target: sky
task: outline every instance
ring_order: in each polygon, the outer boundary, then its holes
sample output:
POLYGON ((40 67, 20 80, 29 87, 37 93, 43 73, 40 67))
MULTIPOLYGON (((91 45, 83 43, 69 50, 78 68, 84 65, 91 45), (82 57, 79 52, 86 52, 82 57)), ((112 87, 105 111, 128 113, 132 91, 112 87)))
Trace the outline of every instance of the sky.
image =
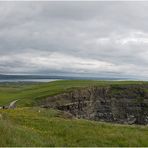
POLYGON ((148 79, 148 2, 127 2, 100 1, 92 2, 82 2, 78 1, 72 2, 64 1, 66 2, 59 2, 45 1, 43 2, 0 2, 0 15, 1 13, 0 22, 0 74, 30 74, 53 75, 78 76, 101 77, 112 77, 144 79, 148 79))

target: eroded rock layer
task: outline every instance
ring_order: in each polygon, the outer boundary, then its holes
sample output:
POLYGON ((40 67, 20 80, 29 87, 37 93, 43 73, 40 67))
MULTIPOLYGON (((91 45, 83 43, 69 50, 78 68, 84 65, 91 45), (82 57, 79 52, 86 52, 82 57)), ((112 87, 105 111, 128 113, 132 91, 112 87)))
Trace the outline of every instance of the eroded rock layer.
POLYGON ((103 121, 120 123, 133 124, 148 124, 148 86, 146 85, 113 85, 105 87, 95 86, 73 90, 73 91, 66 93, 47 98, 41 102, 43 108, 44 107, 50 107, 69 112, 70 113, 74 116, 78 118, 91 119, 89 120, 103 121))

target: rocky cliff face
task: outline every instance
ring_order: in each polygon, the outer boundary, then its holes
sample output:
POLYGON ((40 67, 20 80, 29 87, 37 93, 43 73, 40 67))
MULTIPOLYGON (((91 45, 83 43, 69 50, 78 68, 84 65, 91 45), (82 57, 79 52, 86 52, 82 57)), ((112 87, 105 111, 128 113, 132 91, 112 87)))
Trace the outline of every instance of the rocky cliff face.
POLYGON ((103 121, 120 123, 133 124, 148 124, 148 91, 147 93, 148 86, 134 85, 122 85, 124 86, 116 85, 111 85, 113 86, 103 87, 94 86, 90 87, 81 89, 77 89, 70 92, 51 97, 49 97, 42 101, 42 103, 41 103, 43 107, 51 107, 56 108, 60 110, 66 111, 78 118, 82 118, 99 121, 103 121), (59 103, 54 103, 54 100, 63 100, 59 103), (53 104, 52 102, 53 99, 53 104))

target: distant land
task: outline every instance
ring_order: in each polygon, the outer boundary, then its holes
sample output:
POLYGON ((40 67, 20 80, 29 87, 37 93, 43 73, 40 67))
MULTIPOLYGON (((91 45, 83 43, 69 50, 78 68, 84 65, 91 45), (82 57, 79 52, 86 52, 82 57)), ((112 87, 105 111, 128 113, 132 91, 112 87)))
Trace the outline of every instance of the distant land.
POLYGON ((0 81, 7 81, 16 80, 21 81, 25 80, 23 81, 29 80, 27 81, 31 80, 30 81, 34 80, 33 81, 41 79, 40 80, 42 81, 47 80, 47 81, 51 79, 54 80, 62 80, 60 79, 65 80, 130 80, 127 78, 120 78, 116 77, 118 78, 101 77, 82 77, 66 76, 58 76, 42 75, 8 75, 0 74, 0 81))

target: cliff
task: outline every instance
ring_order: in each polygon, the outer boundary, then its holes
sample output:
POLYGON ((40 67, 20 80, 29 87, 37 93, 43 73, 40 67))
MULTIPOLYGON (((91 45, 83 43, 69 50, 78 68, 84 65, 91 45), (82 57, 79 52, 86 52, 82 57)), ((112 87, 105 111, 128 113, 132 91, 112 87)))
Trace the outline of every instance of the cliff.
POLYGON ((70 113, 74 116, 78 118, 82 118, 92 120, 110 122, 120 123, 131 124, 148 124, 148 85, 111 85, 109 86, 91 86, 91 87, 75 89, 70 92, 65 93, 51 97, 49 97, 45 99, 40 102, 42 106, 42 107, 49 108, 54 108, 65 111, 70 113))

